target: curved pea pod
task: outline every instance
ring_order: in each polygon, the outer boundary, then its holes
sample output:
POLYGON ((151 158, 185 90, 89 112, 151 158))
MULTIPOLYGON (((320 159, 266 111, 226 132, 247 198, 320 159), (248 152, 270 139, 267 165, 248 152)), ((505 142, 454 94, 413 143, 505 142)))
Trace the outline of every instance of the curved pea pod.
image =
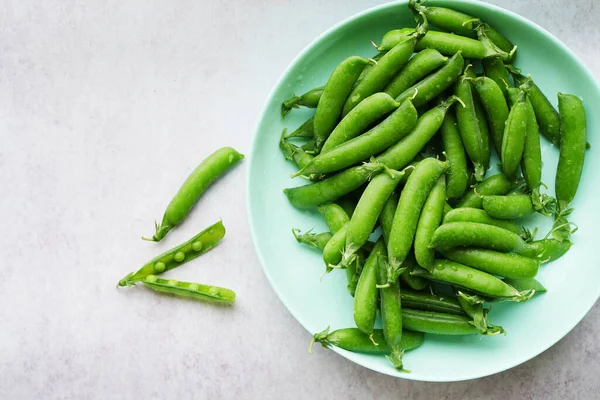
POLYGON ((396 97, 396 101, 401 102, 411 99, 416 108, 422 106, 441 94, 457 80, 463 70, 464 64, 464 58, 459 51, 449 59, 444 66, 407 89, 396 97))
POLYGON ((442 295, 437 295, 424 292, 412 291, 413 290, 403 289, 401 293, 401 302, 404 307, 411 309, 436 312, 459 315, 466 315, 456 298, 442 295))
POLYGON ((302 106, 310 108, 316 108, 323 93, 324 87, 319 87, 310 90, 307 92, 300 96, 293 96, 283 102, 282 103, 281 111, 282 119, 286 115, 293 109, 302 106))
POLYGON ((312 139, 314 135, 314 116, 313 116, 299 126, 297 129, 290 133, 286 133, 284 136, 285 139, 294 138, 305 138, 312 139))
MULTIPOLYGON (((345 328, 331 332, 329 327, 323 331, 314 335, 309 348, 310 353, 314 342, 319 343, 325 348, 329 348, 331 345, 353 352, 371 354, 388 354, 392 351, 385 340, 384 334, 382 329, 374 329, 372 335, 365 334, 356 328, 345 328)), ((424 334, 419 332, 414 332, 405 330, 402 334, 402 338, 400 342, 400 348, 404 351, 408 351, 418 347, 424 342, 424 334)))
POLYGON ((314 124, 314 137, 316 142, 317 148, 321 148, 323 144, 337 124, 341 115, 344 104, 363 69, 367 65, 372 62, 367 59, 356 56, 351 56, 340 63, 333 71, 326 84, 316 109, 314 124))
MULTIPOLYGON (((356 137, 364 132, 375 123, 381 120, 384 116, 398 108, 401 104, 385 93, 375 93, 362 101, 339 122, 325 142, 321 150, 322 155, 334 149, 338 146, 356 137)), ((415 121, 416 119, 416 110, 415 112, 415 121)))
POLYGON ((454 90, 454 95, 461 99, 463 106, 456 106, 456 114, 458 126, 464 147, 475 169, 475 176, 478 181, 483 180, 486 171, 489 165, 490 156, 489 139, 487 129, 487 124, 479 124, 480 119, 476 111, 476 101, 470 81, 471 77, 466 72, 471 69, 469 64, 462 77, 456 84, 454 90), (482 125, 486 126, 482 130, 482 125))
POLYGON ((584 106, 579 98, 573 95, 559 93, 558 95, 561 129, 561 145, 555 184, 556 196, 559 206, 559 210, 563 211, 567 209, 569 204, 575 196, 580 180, 582 172, 586 147, 586 118, 584 106))
POLYGON ((515 185, 515 181, 511 180, 503 174, 496 174, 475 185, 473 190, 469 191, 459 202, 456 206, 456 208, 461 208, 465 207, 474 208, 482 208, 483 201, 481 196, 486 195, 506 195, 515 185))
POLYGON ((534 290, 535 294, 539 294, 547 292, 547 290, 540 282, 533 278, 521 279, 510 279, 506 278, 508 279, 504 279, 504 282, 510 285, 519 291, 534 290))
POLYGON ((402 93, 423 78, 443 65, 448 61, 448 57, 444 56, 436 50, 432 49, 426 49, 419 52, 413 57, 408 62, 384 89, 384 92, 394 98, 402 93))
POLYGON ((478 223, 468 222, 454 222, 441 225, 434 233, 430 246, 441 251, 457 247, 476 247, 505 252, 513 252, 517 253, 528 250, 530 246, 517 234, 502 228, 496 226, 478 223))
POLYGON ((377 271, 378 265, 378 257, 385 255, 385 244, 381 237, 375 245, 366 261, 364 268, 357 283, 354 300, 353 314, 356 325, 361 331, 369 335, 373 335, 373 329, 376 317, 378 305, 377 271))
POLYGON ((447 173, 447 197, 453 199, 462 196, 467 188, 468 178, 467 163, 465 150, 454 113, 447 113, 440 130, 443 143, 443 147, 449 166, 447 173))
POLYGON ((508 101, 508 87, 511 83, 510 76, 506 67, 504 63, 501 59, 497 58, 490 58, 482 60, 482 63, 485 76, 493 80, 498 86, 501 90, 503 94, 506 101, 508 101))
POLYGON ((414 270, 412 274, 436 281, 447 283, 461 288, 465 288, 474 292, 485 296, 501 298, 518 302, 522 302, 526 301, 533 296, 534 292, 531 290, 520 292, 506 283, 490 274, 478 270, 453 261, 437 259, 432 273, 422 269, 414 270))
POLYGON ((496 151, 501 152, 504 131, 509 113, 507 102, 501 89, 493 80, 487 77, 480 77, 472 80, 473 85, 479 96, 479 98, 487 116, 487 120, 490 125, 490 131, 496 151))
POLYGON ((419 163, 409 178, 401 194, 398 206, 394 218, 388 242, 389 272, 388 280, 393 283, 400 274, 402 264, 408 255, 414 239, 420 214, 423 207, 429 194, 442 174, 447 170, 448 164, 432 158, 428 158, 419 163))
POLYGON ((154 258, 148 262, 141 268, 137 272, 129 274, 126 277, 119 281, 118 286, 130 286, 134 283, 141 280, 150 275, 156 275, 168 271, 194 259, 207 252, 218 244, 224 236, 226 231, 221 221, 210 226, 187 241, 177 246, 154 258))
POLYGON ((187 297, 210 302, 229 303, 235 302, 236 296, 235 292, 226 288, 195 283, 172 280, 158 278, 154 275, 150 275, 140 280, 144 285, 149 288, 156 291, 187 297))
POLYGON ((453 249, 443 250, 442 253, 447 259, 463 264, 487 273, 508 278, 532 278, 537 274, 541 261, 511 253, 504 253, 483 249, 472 248, 470 249, 453 249))
POLYGON ((342 115, 346 115, 364 99, 375 93, 382 91, 386 86, 408 61, 414 51, 416 43, 428 30, 428 25, 426 21, 414 29, 407 35, 405 40, 400 42, 381 57, 364 78, 356 84, 346 101, 344 105, 342 115))
POLYGON ((458 208, 448 212, 444 218, 443 223, 460 222, 472 222, 493 225, 508 230, 517 234, 521 234, 521 229, 518 224, 511 221, 504 220, 491 217, 485 210, 474 208, 458 208))
POLYGON ((165 212, 160 226, 156 225, 156 232, 152 238, 142 238, 145 240, 158 241, 162 240, 171 229, 183 222, 186 217, 202 195, 213 182, 245 157, 231 147, 225 147, 216 151, 209 156, 197 167, 193 171, 182 185, 169 204, 165 212))
POLYGON ((478 329, 481 334, 488 336, 493 336, 498 334, 505 333, 504 329, 499 326, 490 325, 487 317, 489 310, 483 307, 482 303, 473 304, 462 297, 459 291, 458 302, 463 309, 472 319, 472 324, 478 329))
POLYGON ((331 238, 333 236, 331 232, 324 232, 315 234, 310 231, 300 235, 300 230, 296 229, 292 229, 293 234, 298 243, 304 244, 310 247, 323 251, 323 250, 331 238))
POLYGON ((528 248, 518 253, 523 256, 537 259, 544 263, 556 260, 564 255, 570 248, 572 244, 569 240, 560 241, 555 239, 542 239, 542 240, 530 242, 528 248))
POLYGON ((327 243, 323 250, 323 259, 327 268, 327 272, 329 272, 334 268, 339 265, 342 260, 342 256, 344 248, 346 242, 346 238, 348 227, 348 222, 338 230, 327 243))
POLYGON ((410 101, 406 101, 382 122, 367 132, 349 141, 344 143, 329 151, 318 155, 304 168, 298 172, 292 175, 292 177, 303 175, 323 174, 337 171, 355 164, 383 151, 396 143, 408 134, 415 125, 417 120, 417 112, 410 101))
POLYGON ((439 177, 437 182, 430 192, 425 202, 419 218, 414 241, 414 248, 415 258, 418 264, 422 267, 429 270, 433 269, 433 263, 435 259, 435 255, 434 250, 429 247, 432 235, 442 221, 442 216, 446 198, 446 192, 445 175, 439 177))
POLYGON ((446 335, 471 335, 479 333, 478 329, 471 323, 471 319, 467 316, 408 309, 404 309, 402 317, 404 326, 412 331, 435 334, 446 335))
POLYGON ((317 207, 318 212, 322 215, 328 228, 335 234, 339 230, 347 223, 350 221, 350 218, 344 209, 340 205, 333 203, 329 203, 317 207))
POLYGON ((499 195, 483 196, 483 201, 482 205, 484 210, 491 216, 498 219, 510 220, 520 218, 535 213, 531 197, 525 194, 512 194, 510 195, 501 196, 499 195))

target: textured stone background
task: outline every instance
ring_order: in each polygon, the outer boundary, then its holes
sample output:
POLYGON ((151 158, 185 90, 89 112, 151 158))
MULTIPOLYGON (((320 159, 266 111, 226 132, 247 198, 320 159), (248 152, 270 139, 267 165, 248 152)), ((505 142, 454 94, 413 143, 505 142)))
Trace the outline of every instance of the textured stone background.
MULTIPOLYGON (((3 223, 0 260, 0 399, 63 398, 145 399, 156 398, 313 398, 502 399, 598 398, 600 365, 600 309, 597 305, 567 337, 535 359, 507 372, 475 381, 447 384, 420 383, 391 378, 365 369, 325 350, 306 355, 309 336, 283 307, 262 273, 252 246, 247 220, 243 187, 245 165, 235 170, 203 197, 200 208, 175 236, 156 246, 139 241, 140 235, 152 233, 152 224, 193 164, 220 146, 233 144, 244 153, 248 150, 259 110, 279 75, 302 48, 334 23, 379 3, 371 0, 328 1, 316 0, 201 1, 181 0, 95 0, 65 1, 4 0, 0 12, 0 217, 3 223), (227 221, 228 235, 218 250, 205 254, 201 265, 179 270, 176 277, 233 287, 242 300, 233 308, 214 307, 153 294, 143 289, 115 291, 116 280, 151 257, 214 221, 218 215, 227 221)), ((571 47, 600 79, 600 3, 589 0, 493 0, 495 4, 518 13, 543 26, 571 47)))

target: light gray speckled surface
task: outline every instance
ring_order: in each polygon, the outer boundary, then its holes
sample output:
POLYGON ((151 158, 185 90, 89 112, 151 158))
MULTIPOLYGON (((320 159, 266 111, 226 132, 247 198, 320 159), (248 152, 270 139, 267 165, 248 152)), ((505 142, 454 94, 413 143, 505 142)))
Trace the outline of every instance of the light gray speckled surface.
MULTIPOLYGON (((62 398, 264 398, 382 398, 435 399, 598 398, 600 387, 600 309, 597 305, 565 339, 537 358, 507 372, 476 381, 448 384, 410 382, 380 375, 353 364, 331 352, 318 350, 309 357, 306 353, 309 336, 278 301, 261 270, 252 245, 245 211, 244 167, 238 168, 210 191, 184 226, 159 245, 140 242, 140 234, 149 234, 169 198, 195 163, 219 146, 234 144, 240 151, 248 152, 256 118, 269 91, 291 59, 310 41, 333 24, 377 3, 371 0, 355 0, 342 2, 273 0, 245 1, 107 1, 7 0, 0 11, 0 159, 0 219, 3 223, 0 257, 0 395, 1 399, 62 398), (234 308, 215 307, 153 294, 141 288, 127 291, 113 288, 117 278, 220 217, 224 218, 229 233, 220 248, 204 256, 201 263, 177 270, 176 277, 233 287, 241 300, 234 308)), ((493 1, 538 23, 569 45, 600 79, 600 4, 591 0, 493 1)))

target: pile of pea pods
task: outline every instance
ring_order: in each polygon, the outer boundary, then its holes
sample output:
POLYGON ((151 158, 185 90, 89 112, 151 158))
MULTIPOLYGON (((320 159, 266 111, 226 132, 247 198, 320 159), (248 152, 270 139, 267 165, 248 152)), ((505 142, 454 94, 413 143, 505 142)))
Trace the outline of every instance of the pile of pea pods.
POLYGON ((333 71, 324 86, 282 102, 282 116, 299 107, 315 108, 315 115, 289 134, 285 129, 279 143, 284 156, 300 169, 293 175, 313 182, 284 190, 291 204, 300 209, 316 208, 331 231, 319 233, 293 231, 296 241, 322 251, 326 274, 338 268, 346 272, 349 292, 354 298, 355 327, 318 333, 311 339, 327 347, 333 345, 350 351, 385 355, 397 369, 403 370, 402 353, 423 344, 424 333, 447 335, 499 335, 505 330, 488 322, 489 303, 501 301, 523 302, 547 290, 535 278, 541 264, 557 259, 568 251, 576 226, 568 218, 582 171, 586 145, 586 123, 584 107, 577 96, 558 93, 558 112, 531 78, 512 65, 517 54, 515 45, 481 19, 446 8, 425 6, 422 2, 411 0, 409 6, 415 15, 417 26, 386 32, 373 58, 352 56, 342 61, 333 71), (559 151, 555 196, 543 193, 540 133, 559 151), (554 219, 553 229, 541 240, 533 240, 535 234, 519 226, 519 219, 537 212, 554 219), (494 150, 500 156, 502 173, 486 177, 494 150), (383 328, 373 328, 379 311, 383 328), (442 30, 428 30, 429 22, 442 30))
MULTIPOLYGON (((213 248, 223 239, 226 231, 222 221, 218 221, 187 241, 173 248, 154 258, 148 262, 136 272, 129 274, 118 282, 117 287, 134 287, 138 282, 155 291, 211 302, 226 303, 235 303, 236 296, 235 292, 226 288, 203 284, 158 278, 157 275, 178 267, 200 256, 213 248)), ((216 151, 205 159, 195 168, 182 185, 167 207, 160 225, 155 223, 156 233, 150 238, 141 238, 147 241, 159 242, 175 227, 181 224, 204 193, 214 181, 242 160, 244 156, 229 146, 216 151)))

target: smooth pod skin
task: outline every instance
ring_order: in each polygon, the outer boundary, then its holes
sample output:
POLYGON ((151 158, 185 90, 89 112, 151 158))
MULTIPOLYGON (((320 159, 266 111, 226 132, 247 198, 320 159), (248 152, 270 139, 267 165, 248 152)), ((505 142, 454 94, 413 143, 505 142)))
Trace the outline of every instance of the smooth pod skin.
POLYGON ((456 116, 459 130, 464 147, 475 169, 475 176, 478 181, 483 180, 486 171, 489 164, 490 157, 489 138, 487 132, 482 130, 475 107, 475 99, 471 82, 470 81, 471 77, 466 72, 471 69, 468 65, 465 73, 456 84, 454 88, 454 94, 461 99, 464 106, 460 105, 456 105, 456 116))
POLYGON ((481 77, 473 80, 473 85, 479 96, 482 106, 485 111, 490 128, 490 132, 497 151, 500 152, 502 148, 502 141, 505 127, 509 113, 509 109, 503 93, 499 86, 491 78, 485 77, 481 77))
POLYGON ((310 108, 316 108, 318 104, 324 89, 324 87, 320 87, 309 90, 301 96, 293 96, 283 102, 281 110, 282 118, 286 115, 293 109, 302 106, 310 108))
POLYGON ((418 38, 422 35, 422 31, 426 32, 428 27, 417 28, 417 32, 413 29, 406 39, 392 48, 372 67, 367 75, 353 88, 344 105, 342 115, 346 115, 364 99, 378 92, 383 90, 386 86, 408 61, 414 51, 415 46, 418 38))
POLYGON ((446 114, 444 121, 440 129, 441 139, 442 137, 443 147, 449 166, 447 173, 447 197, 451 199, 457 198, 463 195, 467 188, 468 179, 467 160, 465 150, 458 127, 455 114, 451 112, 446 114))
POLYGON ((218 244, 224 236, 226 231, 221 220, 205 229, 187 241, 175 247, 152 259, 136 272, 128 275, 117 284, 120 286, 129 286, 135 282, 139 281, 150 275, 155 275, 168 271, 194 259, 210 250, 218 244))
POLYGON ((388 358, 394 365, 398 369, 402 369, 403 365, 402 361, 403 351, 401 346, 403 323, 402 310, 400 293, 400 287, 397 282, 388 282, 387 261, 387 257, 378 257, 377 282, 379 287, 380 307, 380 312, 382 323, 384 337, 386 342, 390 348, 391 352, 388 358))
POLYGON ((419 52, 413 57, 408 62, 384 89, 384 92, 395 98, 423 78, 443 65, 448 61, 448 57, 444 56, 436 50, 432 49, 426 49, 419 52))
POLYGON ((528 97, 526 101, 527 111, 527 129, 524 146, 523 157, 521 164, 522 173, 528 187, 532 193, 532 197, 539 195, 539 188, 541 184, 542 166, 541 144, 540 143, 539 128, 533 107, 528 97))
POLYGON ((502 166, 504 174, 510 178, 516 176, 519 165, 522 159, 525 143, 525 138, 527 134, 528 109, 526 101, 526 93, 522 91, 516 103, 514 103, 509 113, 504 130, 501 154, 502 166))
POLYGON ((152 238, 142 238, 146 240, 158 241, 162 240, 171 229, 183 222, 186 217, 202 195, 213 182, 243 159, 244 155, 239 153, 231 147, 223 147, 210 155, 205 159, 201 163, 187 178, 169 204, 165 212, 160 226, 156 226, 156 232, 152 238))
POLYGON ((150 275, 140 280, 144 285, 149 288, 156 291, 212 302, 227 303, 234 303, 236 298, 235 292, 226 288, 195 283, 172 280, 158 278, 154 275, 150 275))
MULTIPOLYGON (((328 348, 332 345, 349 351, 358 353, 386 355, 392 351, 385 341, 384 333, 382 329, 374 329, 372 335, 365 334, 357 328, 346 328, 337 330, 330 333, 328 327, 326 330, 314 335, 313 342, 320 343, 323 347, 328 348)), ((403 332, 399 347, 405 352, 418 347, 424 342, 424 334, 420 332, 414 332, 405 330, 403 332)))
POLYGON ((294 138, 292 137, 303 138, 313 138, 314 134, 314 117, 311 117, 306 121, 299 126, 296 130, 288 134, 286 133, 284 136, 285 139, 294 138))
POLYGON ((309 165, 314 157, 314 156, 308 154, 301 148, 292 143, 288 142, 284 137, 284 135, 282 135, 279 146, 283 154, 286 159, 295 163, 299 168, 303 168, 309 165))
POLYGON ((586 147, 586 117, 584 107, 580 99, 573 95, 559 93, 558 96, 561 127, 561 145, 555 184, 556 196, 561 211, 566 209, 575 196, 580 180, 582 172, 586 147))
POLYGON ((458 203, 455 208, 461 208, 465 207, 474 208, 482 208, 483 201, 481 197, 483 195, 505 195, 513 188, 514 182, 509 179, 503 174, 496 174, 475 185, 474 189, 468 192, 458 203))
POLYGON ((314 234, 309 231, 303 234, 299 234, 299 230, 293 229, 292 232, 297 242, 319 250, 322 252, 329 241, 333 235, 331 232, 325 232, 314 234))
POLYGON ((350 218, 344 209, 340 205, 333 203, 329 203, 317 207, 318 212, 322 215, 324 219, 326 224, 330 230, 334 234, 342 228, 346 224, 350 221, 350 218))
POLYGON ((354 213, 353 217, 350 221, 346 237, 346 244, 342 261, 343 264, 353 259, 354 254, 365 244, 374 228, 382 210, 388 198, 398 184, 403 175, 394 170, 390 170, 381 173, 373 178, 371 180, 360 199, 354 213))
POLYGON ((471 324, 471 320, 468 316, 440 313, 436 312, 408 309, 404 309, 402 316, 404 326, 412 331, 444 335, 472 335, 480 333, 477 328, 471 324))
POLYGON ((409 178, 401 194, 398 206, 394 218, 388 242, 388 254, 391 271, 390 280, 394 282, 398 275, 398 270, 408 255, 414 239, 420 215, 429 194, 442 174, 447 170, 448 164, 432 158, 427 158, 419 163, 409 178))
POLYGON ((512 195, 501 196, 497 195, 487 196, 483 196, 483 208, 491 217, 499 219, 510 220, 517 219, 534 213, 535 212, 532 201, 530 196, 526 194, 510 194, 512 195))
POLYGON ((439 250, 444 250, 457 247, 473 247, 484 248, 504 252, 513 252, 518 253, 527 249, 529 245, 518 235, 508 230, 491 225, 469 222, 452 222, 440 226, 434 233, 430 246, 439 250))
MULTIPOLYGON (((536 120, 539 125, 541 133, 556 146, 560 146, 560 115, 538 86, 532 81, 529 93, 529 98, 534 109, 536 120)), ((512 73, 516 83, 520 85, 526 82, 529 78, 526 77, 517 73, 512 73)))
POLYGON ((327 272, 331 271, 332 266, 338 266, 342 260, 342 256, 346 241, 346 237, 348 228, 348 224, 345 224, 336 232, 328 242, 323 251, 323 259, 327 268, 327 272))
POLYGON ((364 67, 371 62, 367 59, 356 56, 351 56, 343 61, 337 66, 328 80, 324 88, 316 110, 314 122, 314 137, 318 148, 321 148, 323 144, 338 123, 346 100, 364 67))
POLYGON ((407 289, 403 289, 401 295, 401 301, 403 306, 410 309, 436 312, 459 315, 466 315, 459 304, 456 298, 448 296, 431 294, 432 293, 414 291, 407 289))
POLYGON ((452 249, 441 252, 448 259, 490 274, 510 278, 532 278, 537 274, 541 261, 511 253, 502 253, 490 250, 480 249, 452 249))
MULTIPOLYGON (((495 46, 489 41, 478 40, 443 32, 433 31, 429 31, 424 37, 420 39, 415 48, 416 50, 420 51, 427 48, 434 49, 447 56, 452 56, 458 52, 462 52, 463 58, 478 60, 491 57, 496 57, 506 60, 510 59, 511 55, 495 46)), ((408 34, 413 31, 411 28, 401 28, 403 29, 389 31, 384 36, 378 50, 383 51, 391 48, 398 43, 406 38, 408 34)))
POLYGON ((410 132, 415 125, 417 120, 417 111, 409 100, 405 102, 383 121, 369 131, 355 138, 340 145, 326 153, 322 153, 312 159, 310 164, 292 176, 319 174, 334 172, 353 165, 383 151, 396 143, 410 132))
POLYGON ((444 206, 443 214, 444 218, 449 212, 453 210, 453 208, 446 202, 444 206))
POLYGON ((373 328, 377 314, 378 302, 377 274, 378 262, 378 258, 385 255, 385 244, 382 237, 380 238, 371 252, 360 275, 355 292, 353 312, 355 324, 363 332, 369 335, 373 335, 373 328))
POLYGON ((504 282, 510 285, 516 289, 520 291, 534 290, 535 294, 539 294, 547 292, 547 290, 540 282, 535 279, 531 278, 519 279, 510 279, 506 278, 508 279, 504 279, 504 282))
POLYGON ((411 99, 416 108, 422 106, 441 94, 457 80, 463 70, 464 60, 460 52, 458 52, 451 57, 442 68, 433 73, 407 89, 396 97, 396 101, 401 102, 411 99))
POLYGON ((501 280, 492 275, 453 261, 438 259, 432 272, 421 269, 413 271, 413 274, 429 279, 454 285, 461 288, 465 288, 482 295, 492 297, 504 298, 516 301, 525 301, 529 299, 533 293, 527 292, 520 292, 515 289, 501 280))
POLYGON ((386 201, 382 210, 379 218, 382 230, 383 236, 386 242, 386 244, 389 239, 389 235, 391 231, 394 217, 397 207, 399 199, 398 195, 394 192, 392 192, 386 201))
POLYGON ((511 82, 509 73, 505 66, 504 62, 498 58, 489 58, 482 60, 483 67, 485 76, 493 80, 498 86, 501 90, 504 96, 506 101, 508 101, 508 86, 511 82))
POLYGON ((434 250, 429 247, 433 233, 441 223, 443 211, 446 199, 446 192, 445 175, 439 177, 437 182, 427 197, 420 215, 415 235, 414 246, 415 259, 420 266, 431 271, 435 258, 434 250))
POLYGON ((553 261, 563 256, 570 248, 572 244, 569 240, 560 241, 555 239, 542 239, 542 240, 530 242, 528 248, 518 254, 523 256, 537 259, 544 263, 553 261))
POLYGON ((385 93, 375 93, 362 101, 339 122, 325 142, 321 150, 321 155, 327 152, 365 132, 371 126, 375 123, 381 120, 384 116, 398 108, 401 104, 385 93))
POLYGON ((510 231, 517 234, 521 234, 521 229, 519 225, 511 221, 504 220, 491 217, 485 210, 481 209, 464 207, 465 208, 457 208, 450 211, 444 216, 443 223, 460 222, 472 222, 486 224, 496 226, 510 231))

